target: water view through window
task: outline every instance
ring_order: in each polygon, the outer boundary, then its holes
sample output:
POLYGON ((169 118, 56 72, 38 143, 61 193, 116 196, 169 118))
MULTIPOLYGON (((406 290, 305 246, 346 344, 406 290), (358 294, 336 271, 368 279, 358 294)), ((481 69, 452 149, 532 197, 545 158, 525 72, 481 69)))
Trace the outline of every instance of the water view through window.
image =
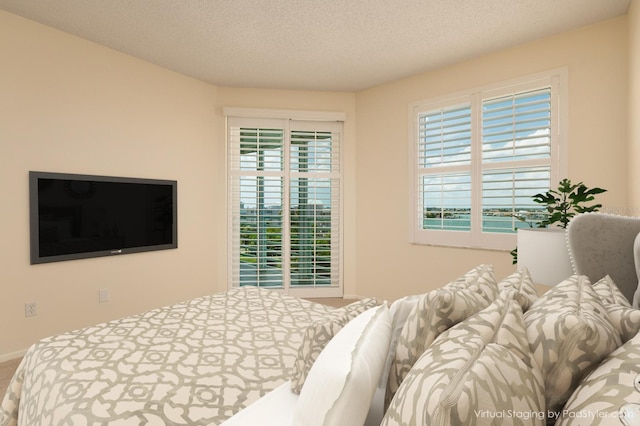
POLYGON ((551 166, 544 164, 551 157, 551 88, 542 88, 484 100, 480 104, 479 148, 474 145, 473 104, 468 103, 420 113, 418 119, 418 184, 420 224, 421 229, 470 232, 475 226, 484 233, 515 233, 517 228, 533 226, 545 218, 546 211, 534 202, 532 197, 549 189, 551 178, 551 166), (481 159, 474 164, 474 155, 481 159), (474 167, 479 167, 480 173, 474 172, 474 167))

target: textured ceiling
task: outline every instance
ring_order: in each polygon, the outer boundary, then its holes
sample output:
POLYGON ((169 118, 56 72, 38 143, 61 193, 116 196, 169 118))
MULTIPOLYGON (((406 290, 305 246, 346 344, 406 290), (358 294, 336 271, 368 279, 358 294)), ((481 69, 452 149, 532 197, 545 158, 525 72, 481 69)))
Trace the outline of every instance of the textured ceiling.
POLYGON ((181 73, 221 86, 264 88, 356 91, 500 49, 625 14, 631 0, 0 0, 1 9, 56 28, 181 73))

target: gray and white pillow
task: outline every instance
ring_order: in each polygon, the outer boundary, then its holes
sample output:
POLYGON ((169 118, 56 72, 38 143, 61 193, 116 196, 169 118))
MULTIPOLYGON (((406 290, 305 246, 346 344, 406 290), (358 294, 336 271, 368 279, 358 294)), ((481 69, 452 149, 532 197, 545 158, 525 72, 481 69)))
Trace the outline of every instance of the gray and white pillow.
POLYGON ((610 319, 613 324, 620 335, 621 341, 624 343, 628 341, 636 335, 640 330, 640 310, 620 305, 610 304, 605 306, 610 319))
POLYGON ((439 334, 489 305, 484 295, 471 286, 466 288, 449 287, 435 290, 423 296, 409 315, 399 336, 395 351, 394 359, 391 365, 385 398, 385 406, 388 404, 413 365, 439 334))
POLYGON ((605 309, 586 276, 575 275, 558 284, 536 301, 524 315, 528 338, 535 359, 542 371, 545 383, 546 410, 559 411, 584 376, 602 361, 608 355, 621 345, 620 337, 605 309))
POLYGON ((611 424, 615 426, 637 424, 640 405, 640 335, 637 335, 614 352, 594 370, 586 376, 572 394, 559 415, 557 426, 581 426, 585 424, 602 426, 611 424))
POLYGON ((448 426, 453 424, 466 425, 488 425, 500 420, 504 424, 528 426, 544 424, 544 404, 543 379, 529 347, 521 308, 514 298, 515 291, 505 292, 491 305, 441 334, 417 361, 407 375, 393 398, 382 422, 382 426, 412 425, 448 426), (517 413, 528 413, 527 417, 517 413))
POLYGON ((481 264, 453 281, 445 285, 443 288, 471 288, 482 295, 490 303, 496 299, 499 293, 493 266, 488 264, 481 264))
POLYGON ((600 298, 603 303, 608 304, 614 304, 629 307, 631 307, 631 303, 627 299, 620 290, 612 278, 608 275, 593 284, 593 289, 600 298))
POLYGON ((517 300, 525 313, 529 308, 539 297, 536 288, 529 273, 528 269, 523 267, 496 284, 500 292, 505 290, 512 289, 516 291, 515 296, 517 300))
POLYGON ((626 342, 635 336, 640 330, 640 310, 632 308, 630 303, 621 292, 611 277, 607 275, 592 286, 600 298, 613 324, 620 335, 622 343, 626 342))

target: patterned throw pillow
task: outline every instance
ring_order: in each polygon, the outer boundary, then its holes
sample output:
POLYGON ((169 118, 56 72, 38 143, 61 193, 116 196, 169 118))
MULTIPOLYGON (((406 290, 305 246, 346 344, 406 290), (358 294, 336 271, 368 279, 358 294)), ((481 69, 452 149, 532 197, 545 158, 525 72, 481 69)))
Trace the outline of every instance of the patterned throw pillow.
POLYGON ((482 264, 469 271, 460 277, 444 286, 443 288, 471 288, 479 293, 490 303, 496 299, 499 293, 495 277, 494 269, 492 265, 482 264))
POLYGON ((341 308, 336 309, 329 317, 315 321, 309 325, 305 331, 302 342, 298 350, 298 354, 293 366, 291 376, 291 388, 293 392, 299 394, 310 370, 313 364, 329 341, 350 321, 363 312, 378 305, 376 298, 368 298, 350 304, 341 308))
POLYGON ((593 289, 600 298, 603 303, 608 304, 613 304, 631 307, 631 304, 619 289, 617 285, 609 275, 608 275, 603 278, 593 285, 593 289))
POLYGON ((626 342, 636 335, 640 329, 640 310, 634 309, 626 298, 619 289, 611 277, 607 275, 592 286, 600 298, 613 324, 620 335, 622 343, 626 342))
POLYGON ((578 387, 573 393, 562 410, 557 426, 608 425, 614 425, 618 426, 635 424, 640 406, 640 335, 637 335, 614 352, 592 372, 584 378, 578 387), (635 418, 628 417, 629 413, 636 414, 635 418))
POLYGON ((385 398, 385 407, 390 401, 405 377, 417 360, 439 334, 489 305, 489 303, 481 293, 472 286, 467 288, 447 287, 430 292, 423 296, 409 315, 399 336, 394 358, 390 369, 385 398))
POLYGON ((605 307, 613 324, 620 335, 621 341, 624 343, 628 341, 636 335, 640 330, 640 310, 620 305, 612 304, 605 305, 605 307))
POLYGON ((383 419, 382 426, 403 425, 429 425, 433 426, 506 424, 515 425, 544 425, 544 405, 543 380, 529 347, 521 307, 513 298, 515 293, 512 289, 501 294, 497 300, 485 309, 441 334, 415 364, 402 383, 383 419))
POLYGON ((513 289, 517 292, 515 296, 517 300, 525 313, 529 308, 539 297, 537 291, 527 268, 522 268, 498 283, 498 287, 499 291, 510 289, 513 289))
POLYGON ((546 410, 558 411, 577 386, 582 378, 603 359, 621 345, 620 337, 587 277, 575 275, 569 278, 554 287, 534 303, 524 316, 529 343, 536 361, 541 368, 545 383, 546 410))
POLYGON ((600 298, 613 324, 620 335, 622 343, 626 342, 636 335, 640 329, 640 310, 632 308, 629 302, 620 291, 611 277, 607 275, 592 286, 600 298))

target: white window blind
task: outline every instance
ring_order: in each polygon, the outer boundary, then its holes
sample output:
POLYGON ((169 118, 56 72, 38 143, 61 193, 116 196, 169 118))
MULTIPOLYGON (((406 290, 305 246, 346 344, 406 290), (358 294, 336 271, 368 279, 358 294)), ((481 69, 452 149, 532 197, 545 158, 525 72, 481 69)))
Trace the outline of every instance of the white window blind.
POLYGON ((300 292, 318 296, 333 294, 335 289, 341 289, 341 166, 340 161, 342 124, 337 122, 321 122, 279 119, 261 119, 228 117, 231 226, 230 263, 232 286, 254 285, 300 292))
POLYGON ((423 229, 461 231, 470 231, 471 197, 471 105, 464 104, 421 113, 418 117, 418 149, 420 210, 421 218, 419 226, 423 229))
POLYGON ((515 244, 515 232, 518 227, 530 225, 516 218, 523 215, 531 225, 543 219, 544 210, 532 201, 532 196, 545 191, 563 175, 566 158, 561 157, 562 138, 565 133, 560 130, 564 104, 560 102, 562 90, 566 90, 566 73, 562 70, 488 88, 481 88, 451 97, 417 103, 409 107, 415 131, 411 143, 412 161, 414 165, 414 197, 412 239, 417 243, 486 248, 511 249, 515 244))
POLYGON ((270 123, 265 123, 264 127, 229 126, 229 131, 232 177, 231 175, 232 213, 232 252, 235 257, 232 278, 233 285, 281 286, 283 281, 282 272, 282 245, 284 230, 283 226, 282 207, 284 203, 284 130, 270 123))
POLYGON ((544 208, 533 202, 532 198, 535 194, 548 191, 551 183, 552 135, 552 99, 551 85, 537 90, 517 92, 495 98, 490 98, 482 100, 482 231, 489 233, 514 233, 519 226, 529 226, 515 218, 520 215, 526 215, 532 225, 544 218, 544 208))
POLYGON ((482 100, 482 146, 483 162, 507 161, 533 159, 547 159, 551 157, 551 87, 547 87, 538 90, 521 93, 514 93, 497 98, 482 100))
POLYGON ((291 273, 291 286, 338 286, 339 276, 337 267, 340 242, 340 193, 339 189, 340 163, 340 133, 330 131, 306 130, 308 124, 292 123, 291 138, 291 176, 290 187, 291 273))
POLYGON ((423 167, 438 167, 463 164, 468 166, 471 162, 471 109, 468 104, 447 109, 443 108, 439 110, 419 115, 419 161, 423 167))

